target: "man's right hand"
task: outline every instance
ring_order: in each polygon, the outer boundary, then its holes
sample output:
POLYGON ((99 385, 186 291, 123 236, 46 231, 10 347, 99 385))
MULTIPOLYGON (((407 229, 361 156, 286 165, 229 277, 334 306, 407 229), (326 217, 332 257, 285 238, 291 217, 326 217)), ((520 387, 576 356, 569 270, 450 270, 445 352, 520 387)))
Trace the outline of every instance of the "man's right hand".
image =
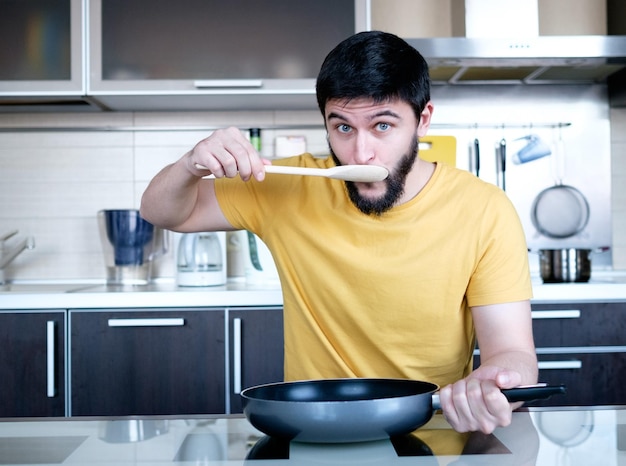
POLYGON ((239 129, 234 127, 223 129, 218 129, 208 137, 200 141, 191 151, 186 154, 186 163, 189 171, 199 177, 212 174, 217 178, 225 177, 232 178, 239 175, 242 180, 247 181, 252 177, 261 182, 265 176, 264 165, 271 163, 262 158, 257 151, 239 129), (201 170, 198 165, 207 168, 201 170))

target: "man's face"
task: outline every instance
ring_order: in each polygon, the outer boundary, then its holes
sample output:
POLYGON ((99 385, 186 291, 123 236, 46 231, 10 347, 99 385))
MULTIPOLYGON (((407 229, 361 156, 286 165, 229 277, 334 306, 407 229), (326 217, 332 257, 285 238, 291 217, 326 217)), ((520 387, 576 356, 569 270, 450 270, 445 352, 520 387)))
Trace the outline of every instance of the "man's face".
MULTIPOLYGON (((417 157, 418 149, 418 140, 415 134, 412 141, 404 154, 399 160, 394 168, 387 167, 389 171, 389 176, 381 183, 385 183, 386 188, 382 195, 372 197, 372 196, 361 195, 357 183, 349 181, 345 182, 349 196, 353 204, 362 212, 369 215, 380 215, 390 209, 397 203, 404 193, 404 187, 407 177, 414 165, 417 157)), ((330 146, 330 153, 338 166, 341 163, 330 146)))
MULTIPOLYGON (((369 164, 385 166, 389 171, 389 176, 385 181, 370 183, 362 183, 346 182, 350 199, 359 210, 369 215, 379 215, 402 202, 406 184, 415 166, 418 146, 418 136, 425 134, 428 124, 424 127, 417 120, 411 106, 404 102, 397 100, 380 103, 365 98, 348 101, 342 100, 330 100, 326 106, 326 124, 330 149, 332 155, 338 165, 353 164, 369 164)), ((425 119, 429 122, 429 113, 425 119)))

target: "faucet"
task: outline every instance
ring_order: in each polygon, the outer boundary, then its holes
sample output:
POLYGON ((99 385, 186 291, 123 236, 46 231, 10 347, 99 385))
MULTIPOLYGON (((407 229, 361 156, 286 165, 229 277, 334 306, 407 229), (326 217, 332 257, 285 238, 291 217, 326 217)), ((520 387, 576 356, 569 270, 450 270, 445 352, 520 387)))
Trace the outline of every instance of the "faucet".
POLYGON ((26 237, 10 248, 7 248, 6 241, 18 233, 18 230, 14 230, 0 235, 0 284, 4 284, 4 270, 20 253, 26 249, 33 249, 35 246, 34 237, 26 237))

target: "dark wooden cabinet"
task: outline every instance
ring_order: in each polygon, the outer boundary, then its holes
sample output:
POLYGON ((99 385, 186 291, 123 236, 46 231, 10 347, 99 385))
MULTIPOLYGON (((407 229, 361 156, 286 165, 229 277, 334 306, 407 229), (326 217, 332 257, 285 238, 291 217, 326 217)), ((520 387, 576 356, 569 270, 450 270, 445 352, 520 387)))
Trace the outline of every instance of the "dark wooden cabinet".
POLYGON ((536 347, 622 346, 626 344, 626 302, 600 303, 576 303, 545 304, 532 304, 533 316, 533 328, 536 347))
POLYGON ((529 403, 533 406, 577 406, 626 404, 626 386, 620 382, 626 369, 626 303, 620 302, 605 303, 601 302, 587 303, 568 303, 550 304, 534 303, 532 307, 533 311, 533 329, 539 364, 539 378, 541 382, 556 383, 563 383, 567 385, 567 394, 540 401, 529 403))
POLYGON ((534 401, 528 405, 535 406, 585 406, 608 405, 622 405, 626 403, 626 384, 622 383, 626 369, 626 352, 604 352, 596 353, 539 354, 540 368, 542 363, 552 363, 560 369, 540 369, 539 378, 541 382, 553 384, 565 384, 567 388, 567 394, 555 396, 547 400, 534 401))
MULTIPOLYGON (((566 385, 567 393, 549 398, 525 403, 526 406, 581 406, 626 404, 626 385, 621 382, 626 371, 626 302, 587 302, 583 303, 572 302, 554 304, 532 303, 534 337, 539 367, 539 382, 566 385)), ((477 350, 474 364, 476 368, 480 363, 480 356, 477 350)))
POLYGON ((282 307, 276 308, 250 308, 228 311, 230 348, 229 353, 230 381, 229 385, 230 413, 238 413, 242 411, 241 399, 239 393, 244 389, 251 386, 282 381, 284 376, 283 367, 284 354, 283 319, 282 307))
POLYGON ((223 309, 169 309, 165 310, 78 310, 69 312, 71 381, 70 412, 72 416, 87 415, 150 415, 223 413, 225 405, 225 322, 223 309))
POLYGON ((65 415, 65 310, 57 311, 9 311, 0 313, 0 339, 2 346, 0 353, 0 417, 61 416, 65 415))

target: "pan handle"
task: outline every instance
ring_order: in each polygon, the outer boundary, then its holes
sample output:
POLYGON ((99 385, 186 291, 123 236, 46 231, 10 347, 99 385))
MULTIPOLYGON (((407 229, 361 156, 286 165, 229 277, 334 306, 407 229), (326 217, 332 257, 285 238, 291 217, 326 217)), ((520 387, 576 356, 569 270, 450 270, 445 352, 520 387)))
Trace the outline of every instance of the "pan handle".
MULTIPOLYGON (((566 385, 548 385, 544 383, 538 383, 540 384, 521 386, 510 389, 502 389, 501 391, 510 402, 531 401, 550 398, 553 395, 566 393, 566 385)), ((440 398, 438 394, 432 394, 432 406, 434 410, 441 409, 440 398)))
POLYGON ((565 385, 549 385, 541 383, 540 384, 523 386, 510 389, 502 389, 502 392, 510 402, 527 401, 531 401, 541 399, 546 399, 554 395, 567 393, 565 385))

